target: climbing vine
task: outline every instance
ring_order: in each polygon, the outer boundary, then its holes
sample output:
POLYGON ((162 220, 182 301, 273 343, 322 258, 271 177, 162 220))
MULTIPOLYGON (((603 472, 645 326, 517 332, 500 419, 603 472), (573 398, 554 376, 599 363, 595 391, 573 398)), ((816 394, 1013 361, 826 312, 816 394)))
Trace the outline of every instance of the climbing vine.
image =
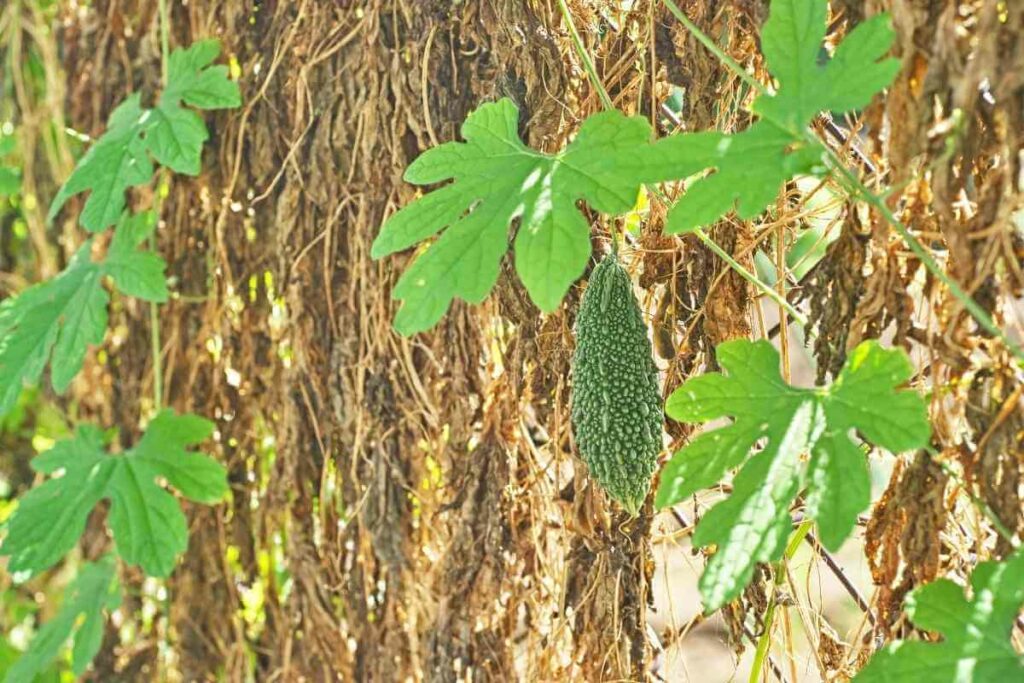
MULTIPOLYGON (((210 136, 200 115, 182 104, 204 111, 240 106, 240 90, 223 65, 211 65, 220 52, 218 40, 205 40, 169 54, 166 84, 154 108, 142 108, 140 93, 132 94, 112 111, 105 133, 92 143, 54 199, 48 215, 51 221, 74 195, 89 192, 77 221, 94 236, 84 241, 61 273, 0 303, 0 415, 12 409, 25 385, 37 384, 47 366, 54 391, 62 394, 81 370, 90 347, 101 343, 107 332, 107 309, 111 299, 105 283, 108 276, 116 293, 156 304, 169 300, 164 260, 144 244, 152 241, 158 222, 158 211, 125 211, 127 189, 153 182, 156 163, 181 174, 199 175, 203 144, 210 136), (93 258, 104 231, 115 225, 101 258, 93 258)), ((228 494, 225 468, 211 458, 190 449, 211 437, 214 424, 195 415, 179 415, 167 409, 143 418, 147 427, 136 445, 124 453, 107 452, 104 447, 114 436, 92 424, 80 425, 74 437, 59 441, 31 462, 34 471, 50 477, 21 497, 7 521, 0 556, 9 556, 8 570, 24 581, 50 568, 76 547, 93 509, 102 499, 110 500, 108 522, 116 549, 97 562, 82 564, 59 615, 42 627, 22 657, 5 675, 8 683, 31 680, 53 660, 68 637, 74 638, 73 671, 81 675, 99 649, 104 614, 120 602, 115 560, 140 567, 147 576, 167 578, 188 542, 188 528, 179 501, 166 487, 198 503, 215 504, 228 494)))

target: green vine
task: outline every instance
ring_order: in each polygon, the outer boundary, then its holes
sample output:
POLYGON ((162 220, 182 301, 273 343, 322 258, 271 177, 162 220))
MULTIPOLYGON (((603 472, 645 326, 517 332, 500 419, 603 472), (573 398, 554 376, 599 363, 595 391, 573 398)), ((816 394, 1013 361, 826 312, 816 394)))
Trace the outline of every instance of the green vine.
POLYGON ((170 171, 198 176, 203 145, 210 134, 197 111, 239 107, 241 100, 239 86, 228 78, 227 67, 211 65, 221 50, 218 41, 207 40, 170 52, 166 4, 160 1, 163 89, 154 108, 142 108, 139 94, 132 94, 111 113, 106 132, 91 145, 53 201, 49 218, 54 218, 69 199, 82 192, 90 192, 78 220, 93 236, 85 241, 63 271, 50 280, 32 286, 0 304, 0 415, 13 408, 24 386, 38 383, 47 365, 54 390, 63 393, 81 369, 90 346, 101 344, 106 332, 109 295, 103 281, 109 278, 116 293, 149 301, 154 413, 137 444, 124 453, 107 452, 105 445, 113 436, 88 423, 30 463, 45 480, 22 496, 6 523, 0 554, 9 557, 7 568, 20 581, 50 569, 76 548, 93 508, 103 499, 111 501, 108 522, 116 548, 97 562, 82 564, 59 613, 40 628, 26 651, 4 677, 8 683, 31 680, 58 656, 66 640, 74 638, 72 671, 82 675, 99 649, 105 614, 120 604, 116 562, 139 566, 148 577, 168 577, 189 540, 186 519, 174 492, 199 503, 216 504, 229 493, 224 466, 191 448, 210 438, 214 424, 199 417, 161 409, 163 394, 158 306, 169 299, 163 259, 157 254, 155 233, 170 171), (154 181, 154 162, 161 167, 152 210, 134 213, 125 210, 125 190, 154 181), (97 237, 115 225, 102 259, 93 260, 97 237))

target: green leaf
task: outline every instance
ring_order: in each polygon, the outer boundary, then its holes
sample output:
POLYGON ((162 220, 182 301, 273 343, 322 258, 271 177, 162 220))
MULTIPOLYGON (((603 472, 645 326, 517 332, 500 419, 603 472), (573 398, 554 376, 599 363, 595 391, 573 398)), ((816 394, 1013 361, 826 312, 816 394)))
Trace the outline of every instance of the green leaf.
POLYGON ((115 223, 125 207, 124 193, 128 188, 148 183, 155 171, 146 152, 146 146, 142 136, 145 126, 144 117, 145 113, 140 104, 140 95, 132 94, 116 108, 109 119, 106 132, 94 143, 78 163, 65 184, 61 187, 50 208, 47 220, 52 220, 70 197, 84 191, 91 191, 80 217, 81 224, 89 231, 98 232, 115 223))
POLYGON ((862 343, 853 351, 835 383, 826 388, 804 389, 788 386, 779 373, 779 353, 766 341, 735 340, 719 345, 716 356, 727 374, 706 374, 687 381, 668 398, 665 412, 675 420, 698 423, 729 416, 735 421, 729 426, 703 433, 675 454, 663 470, 655 505, 667 507, 720 481, 728 470, 746 463, 733 482, 733 494, 707 512, 695 531, 694 542, 702 546, 717 545, 699 582, 706 609, 711 611, 737 596, 750 579, 756 564, 780 559, 792 527, 789 509, 801 490, 805 489, 805 515, 817 521, 824 546, 835 550, 848 537, 859 513, 869 505, 869 475, 865 456, 849 435, 854 428, 876 445, 896 452, 925 446, 930 433, 924 400, 913 391, 895 391, 913 372, 903 351, 882 349, 875 341, 862 343), (749 455, 763 439, 767 441, 757 455, 749 455))
POLYGON ((455 296, 474 304, 487 296, 497 278, 500 260, 508 248, 509 224, 518 217, 520 221, 515 243, 515 267, 533 301, 545 312, 556 309, 572 282, 581 275, 591 252, 588 224, 575 205, 582 198, 599 212, 622 214, 633 208, 641 184, 692 174, 706 166, 720 135, 702 134, 650 144, 651 127, 641 116, 627 117, 615 110, 597 114, 585 120, 575 140, 560 154, 547 155, 526 147, 517 134, 519 111, 509 98, 482 106, 468 116, 461 129, 465 142, 447 142, 422 154, 407 168, 405 180, 422 185, 454 180, 396 212, 384 223, 370 253, 376 259, 406 248, 444 231, 401 277, 392 296, 404 302, 395 319, 395 328, 405 335, 430 328, 445 314, 455 296))
POLYGON ((818 64, 818 57, 826 31, 826 3, 821 0, 772 0, 769 18, 762 31, 762 48, 770 71, 779 83, 777 95, 761 97, 755 105, 755 110, 789 130, 798 131, 809 123, 821 111, 845 112, 865 106, 874 95, 889 85, 899 70, 899 60, 894 58, 879 60, 890 49, 894 36, 887 13, 877 15, 856 26, 837 47, 833 56, 823 67, 818 64))
POLYGON ((159 162, 177 172, 198 176, 201 165, 202 148, 209 135, 202 118, 195 113, 181 106, 182 101, 199 109, 220 109, 240 106, 241 100, 238 84, 228 79, 227 66, 209 66, 221 51, 218 40, 204 40, 196 43, 186 49, 177 49, 170 55, 168 73, 168 87, 162 94, 157 107, 152 112, 152 122, 148 129, 146 139, 149 150, 159 162))
POLYGON ((5 683, 19 683, 33 680, 57 658, 61 649, 69 639, 73 638, 72 659, 72 670, 77 677, 83 675, 100 648, 103 636, 105 613, 117 608, 121 599, 120 590, 116 577, 116 560, 114 554, 108 554, 94 563, 83 563, 74 581, 69 587, 65 601, 56 615, 41 627, 20 659, 8 670, 4 679, 5 683))
POLYGON ((109 248, 103 263, 103 271, 112 277, 119 291, 127 295, 159 303, 166 302, 169 297, 165 274, 166 264, 160 256, 150 251, 141 251, 137 248, 152 234, 156 226, 156 216, 151 210, 137 214, 123 214, 117 226, 109 248))
POLYGON ((168 70, 168 86, 161 97, 161 105, 183 101, 196 108, 208 110, 240 107, 241 97, 238 84, 229 79, 228 67, 224 65, 210 66, 221 50, 219 41, 214 38, 195 42, 187 48, 174 50, 170 56, 168 70))
POLYGON ((196 113, 182 107, 182 102, 201 109, 215 109, 240 106, 239 85, 229 80, 226 66, 209 66, 221 50, 217 40, 206 40, 173 52, 169 58, 168 84, 155 109, 142 109, 138 93, 131 95, 115 109, 108 122, 107 130, 85 154, 55 198, 47 220, 52 220, 70 197, 80 192, 91 191, 79 220, 86 229, 96 233, 117 222, 125 205, 124 193, 128 188, 149 182, 154 172, 149 153, 160 163, 177 172, 193 175, 199 174, 202 148, 209 135, 204 123, 196 113))
POLYGON ((826 30, 827 3, 823 0, 773 0, 762 35, 762 46, 769 70, 779 84, 776 94, 759 96, 752 109, 762 118, 747 130, 724 138, 712 165, 716 172, 693 182, 667 216, 667 233, 687 232, 713 222, 734 208, 741 219, 752 219, 774 201, 783 183, 799 174, 824 174, 823 147, 805 141, 803 132, 820 111, 844 112, 863 107, 894 78, 899 68, 898 59, 880 59, 890 48, 894 35, 887 15, 878 15, 857 26, 837 47, 831 60, 820 66, 818 60, 826 30))
POLYGON ((50 478, 23 496, 9 521, 8 535, 0 548, 0 555, 10 555, 8 570, 37 573, 53 565, 77 543, 91 510, 103 497, 112 500, 108 520, 120 557, 129 564, 139 564, 148 575, 162 577, 171 574, 177 557, 187 548, 188 534, 185 517, 176 498, 156 482, 163 479, 183 496, 197 502, 216 503, 227 494, 226 472, 223 466, 206 456, 188 449, 210 436, 214 425, 193 415, 180 416, 164 409, 150 423, 136 447, 120 455, 105 454, 100 430, 92 425, 81 426, 73 439, 63 441, 31 463, 38 472, 51 475, 63 470, 62 476, 50 478))
POLYGON ((51 362, 51 382, 57 393, 63 392, 81 368, 88 346, 100 344, 106 329, 108 296, 101 283, 102 267, 90 261, 91 241, 87 241, 76 253, 64 271, 53 279, 33 286, 0 304, 0 414, 6 413, 14 404, 24 384, 37 384, 46 363, 51 362))
POLYGON ((105 459, 102 436, 99 429, 91 425, 82 425, 73 438, 59 441, 50 449, 33 460, 32 467, 38 472, 51 475, 63 469, 63 476, 50 478, 23 495, 8 522, 8 536, 0 547, 0 555, 9 555, 8 571, 13 572, 38 572, 51 566, 73 549, 84 530, 91 511, 102 498, 111 474, 109 460, 105 459))
POLYGON ((733 209, 744 220, 756 217, 776 198, 783 183, 795 175, 816 172, 821 168, 821 149, 813 146, 806 145, 785 131, 766 121, 759 121, 742 133, 723 137, 714 160, 715 172, 706 177, 694 181, 669 212, 666 233, 686 233, 713 222, 733 209))
POLYGON ((193 176, 198 175, 201 167, 201 158, 202 148, 209 135, 203 120, 195 113, 176 105, 162 105, 150 112, 151 122, 146 137, 146 145, 157 161, 176 172, 193 176))
POLYGON ((18 167, 0 166, 0 197, 15 195, 20 191, 21 183, 21 172, 18 167))
POLYGON ((5 414, 14 404, 24 385, 37 383, 47 362, 51 364, 51 378, 54 391, 62 393, 82 367, 88 347, 102 343, 107 324, 108 293, 102 287, 102 275, 110 275, 121 292, 150 301, 162 302, 168 299, 164 262, 157 254, 136 249, 153 231, 156 217, 149 211, 134 216, 123 214, 104 260, 96 263, 90 260, 91 240, 82 245, 63 272, 50 280, 31 287, 0 304, 0 415, 5 414))
POLYGON ((1015 619, 1024 605, 1024 550, 1019 550, 1002 562, 985 562, 978 565, 971 577, 972 600, 965 599, 963 588, 947 579, 941 579, 914 590, 907 598, 904 609, 917 627, 942 634, 943 642, 899 641, 891 643, 873 657, 854 680, 859 683, 916 681, 922 683, 961 683, 1024 680, 1024 657, 1016 651, 1011 641, 1015 619))

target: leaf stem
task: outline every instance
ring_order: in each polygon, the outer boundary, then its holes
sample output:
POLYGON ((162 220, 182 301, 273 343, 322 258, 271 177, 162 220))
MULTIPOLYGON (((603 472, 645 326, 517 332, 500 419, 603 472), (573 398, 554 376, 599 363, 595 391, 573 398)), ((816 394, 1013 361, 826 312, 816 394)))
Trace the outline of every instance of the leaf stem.
POLYGON ((758 640, 749 679, 750 683, 758 683, 763 665, 768 653, 771 641, 771 635, 776 608, 778 604, 777 600, 781 586, 784 581, 786 562, 792 559, 800 545, 810 531, 813 524, 813 520, 805 520, 800 525, 790 536, 783 558, 773 565, 774 581, 773 592, 765 616, 763 630, 758 640))
MULTIPOLYGON (((951 277, 945 271, 923 245, 895 215, 882 198, 872 192, 851 170, 846 167, 832 149, 824 145, 833 169, 837 171, 848 185, 852 195, 860 197, 879 212, 882 216, 900 236, 907 246, 928 270, 949 289, 953 295, 975 319, 980 326, 1002 342, 1010 352, 1020 360, 1024 360, 1024 349, 1014 343, 996 323, 985 309, 951 277)), ((808 131, 805 135, 809 138, 812 134, 808 131)))
MULTIPOLYGON (((158 306, 157 302, 149 302, 151 351, 153 374, 153 390, 154 412, 158 412, 162 409, 163 381, 160 325, 158 306)), ((169 14, 166 0, 158 0, 159 26, 161 49, 161 71, 162 84, 165 89, 168 84, 169 44, 169 14)), ((154 200, 156 226, 148 239, 149 250, 157 252, 156 232, 159 228, 163 191, 167 178, 166 172, 161 169, 154 200)))
POLYGON ((576 28, 565 0, 558 0, 561 13, 567 25, 573 43, 591 82, 595 89, 605 109, 615 109, 613 103, 607 91, 604 87, 599 78, 594 64, 576 28))
POLYGON ((692 232, 713 252, 729 265, 732 269, 762 292, 769 298, 787 312, 791 318, 802 326, 807 326, 807 318, 794 307, 786 298, 741 265, 727 252, 712 239, 701 227, 692 232))
POLYGON ((939 458, 939 453, 931 446, 925 448, 932 461, 936 463, 947 475, 959 484, 973 504, 989 522, 998 534, 1002 537, 1015 549, 1021 547, 1021 543, 1014 533, 1009 530, 988 503, 975 494, 970 485, 948 462, 939 458))
POLYGON ((768 90, 727 54, 708 36, 699 29, 685 14, 673 0, 662 0, 665 6, 687 29, 698 41, 714 54, 716 58, 724 64, 748 85, 752 87, 762 94, 766 94, 768 90))
MULTIPOLYGON (((784 310, 797 322, 803 326, 807 326, 807 320, 786 298, 745 268, 720 246, 701 228, 693 231, 703 244, 707 247, 742 277, 753 285, 784 310)), ((575 26, 565 0, 558 0, 561 13, 567 25, 575 48, 584 66, 585 70, 605 109, 615 109, 612 101, 603 84, 575 26)), ((660 189, 652 185, 644 185, 649 192, 667 205, 671 203, 660 189)), ((764 89, 756 81, 750 79, 751 85, 764 89)), ((613 249, 616 245, 616 237, 613 233, 613 249)), ((721 54, 722 58, 729 59, 727 55, 721 54)), ((700 41, 710 40, 706 36, 700 41)), ((745 80, 750 77, 744 73, 745 80)))

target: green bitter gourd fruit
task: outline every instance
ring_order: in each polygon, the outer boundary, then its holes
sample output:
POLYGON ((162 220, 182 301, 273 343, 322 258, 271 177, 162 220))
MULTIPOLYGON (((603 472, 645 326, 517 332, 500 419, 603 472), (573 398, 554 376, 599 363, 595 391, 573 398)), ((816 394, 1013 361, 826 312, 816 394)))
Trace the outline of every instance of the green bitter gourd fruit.
POLYGON ((576 347, 572 363, 572 396, 571 415, 576 443, 593 479, 632 515, 636 515, 647 495, 662 443, 663 414, 656 369, 646 327, 628 275, 614 254, 609 254, 595 267, 583 296, 576 322, 576 347))

